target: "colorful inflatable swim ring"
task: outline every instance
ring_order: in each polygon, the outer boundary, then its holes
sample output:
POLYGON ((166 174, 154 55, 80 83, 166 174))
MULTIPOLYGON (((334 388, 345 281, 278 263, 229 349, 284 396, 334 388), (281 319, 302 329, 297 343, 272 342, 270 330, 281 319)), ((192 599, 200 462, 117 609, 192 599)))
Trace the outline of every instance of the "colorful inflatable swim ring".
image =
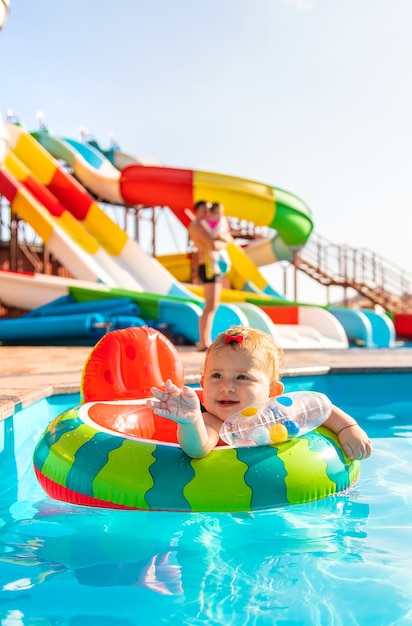
POLYGON ((345 491, 358 479, 360 462, 349 460, 342 450, 335 435, 323 427, 281 444, 239 448, 219 445, 204 459, 190 459, 177 444, 176 423, 156 415, 146 406, 145 399, 150 396, 150 386, 161 384, 168 376, 178 385, 183 384, 184 372, 177 351, 167 338, 153 328, 139 327, 110 332, 96 345, 85 364, 82 382, 82 403, 54 419, 46 429, 34 451, 34 466, 37 478, 48 495, 55 499, 82 505, 116 508, 167 511, 252 511, 308 502, 345 491))

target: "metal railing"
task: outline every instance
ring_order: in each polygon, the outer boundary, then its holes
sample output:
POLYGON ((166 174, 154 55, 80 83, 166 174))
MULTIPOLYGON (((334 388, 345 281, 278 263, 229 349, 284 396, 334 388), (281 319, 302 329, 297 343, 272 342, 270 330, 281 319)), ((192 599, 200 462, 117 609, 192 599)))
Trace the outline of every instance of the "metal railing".
POLYGON ((295 267, 324 285, 340 286, 353 289, 376 304, 380 304, 390 312, 412 312, 412 275, 374 252, 366 248, 353 248, 347 245, 338 245, 331 242, 317 234, 313 234, 307 244, 295 255, 294 262, 295 267))

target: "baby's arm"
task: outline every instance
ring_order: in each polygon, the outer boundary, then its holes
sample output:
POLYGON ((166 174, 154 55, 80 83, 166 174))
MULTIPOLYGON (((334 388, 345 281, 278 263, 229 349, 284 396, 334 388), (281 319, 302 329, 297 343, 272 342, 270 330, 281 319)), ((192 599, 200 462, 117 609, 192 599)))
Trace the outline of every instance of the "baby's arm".
POLYGON ((220 226, 219 239, 229 244, 232 240, 231 232, 230 231, 230 227, 227 218, 223 215, 220 219, 219 224, 220 226))
POLYGON ((359 460, 367 458, 372 454, 372 444, 366 432, 357 424, 356 420, 339 408, 333 405, 331 416, 322 424, 338 435, 341 446, 349 458, 359 460))
POLYGON ((164 391, 153 386, 151 390, 156 400, 147 399, 147 405, 157 414, 163 417, 169 418, 178 423, 178 430, 177 432, 179 443, 184 451, 190 456, 194 458, 201 458, 207 455, 217 443, 219 436, 214 429, 206 425, 204 421, 200 406, 200 401, 195 391, 189 387, 185 386, 180 390, 169 378, 165 384, 164 391))

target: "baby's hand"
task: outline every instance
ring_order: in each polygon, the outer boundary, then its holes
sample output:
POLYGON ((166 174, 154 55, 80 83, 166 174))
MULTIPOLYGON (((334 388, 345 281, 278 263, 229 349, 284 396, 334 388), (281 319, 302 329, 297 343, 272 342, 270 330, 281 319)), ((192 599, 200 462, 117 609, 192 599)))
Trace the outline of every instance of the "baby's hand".
POLYGON ((179 423, 183 424, 194 423, 198 418, 201 412, 199 398, 194 390, 186 386, 181 389, 174 384, 169 378, 165 384, 165 390, 154 387, 150 388, 156 400, 152 399, 147 400, 146 404, 158 415, 169 418, 179 423))
POLYGON ((361 460, 369 457, 372 453, 372 444, 366 432, 355 423, 353 426, 343 428, 338 435, 339 440, 343 449, 348 457, 353 460, 361 460))

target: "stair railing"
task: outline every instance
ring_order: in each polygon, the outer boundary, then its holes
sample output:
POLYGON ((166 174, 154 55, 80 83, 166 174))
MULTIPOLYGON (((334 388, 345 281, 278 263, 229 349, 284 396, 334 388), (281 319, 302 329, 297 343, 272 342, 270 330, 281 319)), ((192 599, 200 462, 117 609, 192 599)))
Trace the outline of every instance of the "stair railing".
POLYGON ((294 263, 296 268, 304 272, 322 284, 327 286, 331 285, 354 289, 377 304, 380 304, 392 312, 410 312, 412 308, 412 275, 367 248, 354 248, 347 245, 336 245, 320 235, 314 234, 307 243, 295 256, 294 263))

